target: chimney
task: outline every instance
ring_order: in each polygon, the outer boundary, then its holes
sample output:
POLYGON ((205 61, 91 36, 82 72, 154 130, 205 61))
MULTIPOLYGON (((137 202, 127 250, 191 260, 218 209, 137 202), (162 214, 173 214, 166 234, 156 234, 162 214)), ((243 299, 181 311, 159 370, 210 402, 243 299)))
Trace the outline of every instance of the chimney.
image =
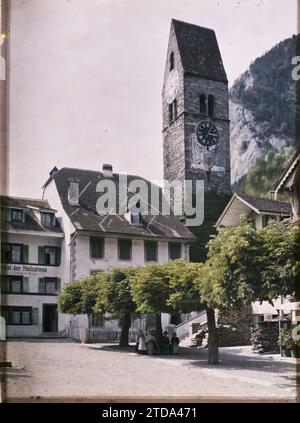
POLYGON ((113 175, 113 169, 112 165, 108 164, 103 164, 103 167, 102 168, 104 177, 109 178, 111 178, 113 175))
POLYGON ((69 204, 74 206, 79 205, 79 179, 69 178, 68 183, 68 198, 69 204))

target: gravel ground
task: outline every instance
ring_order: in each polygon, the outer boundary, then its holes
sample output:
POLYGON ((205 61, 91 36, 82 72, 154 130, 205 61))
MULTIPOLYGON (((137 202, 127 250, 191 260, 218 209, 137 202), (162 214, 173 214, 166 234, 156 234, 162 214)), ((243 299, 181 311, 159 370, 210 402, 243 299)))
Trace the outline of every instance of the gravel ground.
POLYGON ((170 398, 174 397, 207 399, 212 397, 251 400, 296 400, 296 371, 295 360, 282 358, 277 355, 260 356, 252 353, 250 347, 220 348, 221 365, 211 366, 207 364, 207 350, 183 348, 179 356, 162 356, 152 357, 136 355, 133 348, 120 351, 115 345, 95 344, 85 345, 71 342, 67 340, 47 339, 23 339, 21 340, 10 340, 7 344, 8 360, 12 361, 14 367, 7 371, 7 380, 6 387, 8 399, 13 400, 32 397, 46 397, 50 399, 66 397, 94 398, 129 397, 141 398, 158 397, 170 398))

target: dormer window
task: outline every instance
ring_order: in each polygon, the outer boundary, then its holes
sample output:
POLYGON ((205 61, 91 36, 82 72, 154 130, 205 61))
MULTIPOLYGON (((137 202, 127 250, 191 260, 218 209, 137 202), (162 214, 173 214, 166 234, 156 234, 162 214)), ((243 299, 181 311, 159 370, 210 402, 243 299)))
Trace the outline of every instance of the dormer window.
POLYGON ((130 220, 132 224, 136 224, 137 225, 142 223, 142 221, 141 214, 139 213, 137 214, 130 214, 130 220))
POLYGON ((55 217, 54 213, 46 212, 41 212, 41 225, 43 226, 50 227, 55 225, 55 217))
POLYGON ((69 180, 68 191, 68 200, 70 205, 78 205, 79 203, 79 181, 77 180, 69 180))
POLYGON ((142 218, 142 217, 141 213, 134 212, 128 211, 124 216, 126 220, 130 223, 134 225, 139 225, 143 223, 142 218))
POLYGON ((11 209, 11 222, 14 223, 22 223, 23 221, 23 210, 19 209, 11 209))
POLYGON ((175 61, 174 58, 174 52, 171 52, 170 57, 170 70, 171 72, 174 68, 175 61))

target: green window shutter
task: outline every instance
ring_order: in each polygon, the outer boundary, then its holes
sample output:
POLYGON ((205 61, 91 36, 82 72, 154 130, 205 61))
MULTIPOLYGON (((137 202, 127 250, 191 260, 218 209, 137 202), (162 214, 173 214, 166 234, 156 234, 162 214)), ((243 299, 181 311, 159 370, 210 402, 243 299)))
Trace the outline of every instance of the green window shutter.
POLYGON ((174 243, 170 242, 169 245, 169 259, 171 259, 172 260, 181 258, 181 244, 179 243, 174 243))
POLYGON ((40 246, 38 248, 38 264, 45 264, 45 255, 44 248, 46 247, 40 246))
POLYGON ((156 241, 145 241, 145 260, 148 261, 157 261, 158 259, 158 253, 157 248, 158 250, 158 245, 156 241))
POLYGON ((45 291, 45 283, 44 278, 39 278, 38 284, 39 282, 38 291, 40 293, 44 293, 45 291))
POLYGON ((24 277, 23 280, 23 292, 27 293, 28 291, 29 293, 29 279, 28 277, 24 277))
POLYGON ((61 263, 61 249, 62 248, 58 247, 56 249, 56 265, 58 265, 58 267, 61 263))
POLYGON ((90 256, 91 258, 98 259, 103 258, 104 254, 104 239, 100 238, 90 238, 90 256))
POLYGON ((23 263, 28 263, 28 247, 27 245, 23 245, 23 252, 22 250, 23 256, 23 263))
POLYGON ((10 287, 9 284, 10 280, 9 276, 2 276, 1 279, 1 292, 6 293, 8 293, 10 291, 10 287))
POLYGON ((10 221, 11 223, 11 209, 7 208, 5 210, 5 221, 9 223, 10 221))
POLYGON ((33 325, 37 325, 39 322, 39 309, 37 308, 32 308, 32 323, 33 325))
POLYGON ((123 239, 119 239, 118 241, 119 259, 122 260, 131 260, 132 252, 132 242, 131 240, 123 239))
POLYGON ((56 292, 59 293, 61 292, 61 279, 59 278, 57 278, 56 288, 56 292))

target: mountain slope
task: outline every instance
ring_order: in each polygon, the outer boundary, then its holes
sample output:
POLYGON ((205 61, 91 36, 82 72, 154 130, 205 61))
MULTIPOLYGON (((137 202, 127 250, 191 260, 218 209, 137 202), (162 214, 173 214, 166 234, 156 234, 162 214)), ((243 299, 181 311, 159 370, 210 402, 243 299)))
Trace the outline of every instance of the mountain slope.
POLYGON ((258 158, 265 158, 270 151, 279 152, 286 148, 294 146, 295 124, 295 116, 294 105, 295 99, 294 82, 291 76, 293 66, 292 58, 295 54, 297 37, 295 36, 281 42, 251 64, 249 68, 234 84, 230 91, 231 148, 231 161, 232 183, 236 182, 252 168, 254 167, 258 158))

